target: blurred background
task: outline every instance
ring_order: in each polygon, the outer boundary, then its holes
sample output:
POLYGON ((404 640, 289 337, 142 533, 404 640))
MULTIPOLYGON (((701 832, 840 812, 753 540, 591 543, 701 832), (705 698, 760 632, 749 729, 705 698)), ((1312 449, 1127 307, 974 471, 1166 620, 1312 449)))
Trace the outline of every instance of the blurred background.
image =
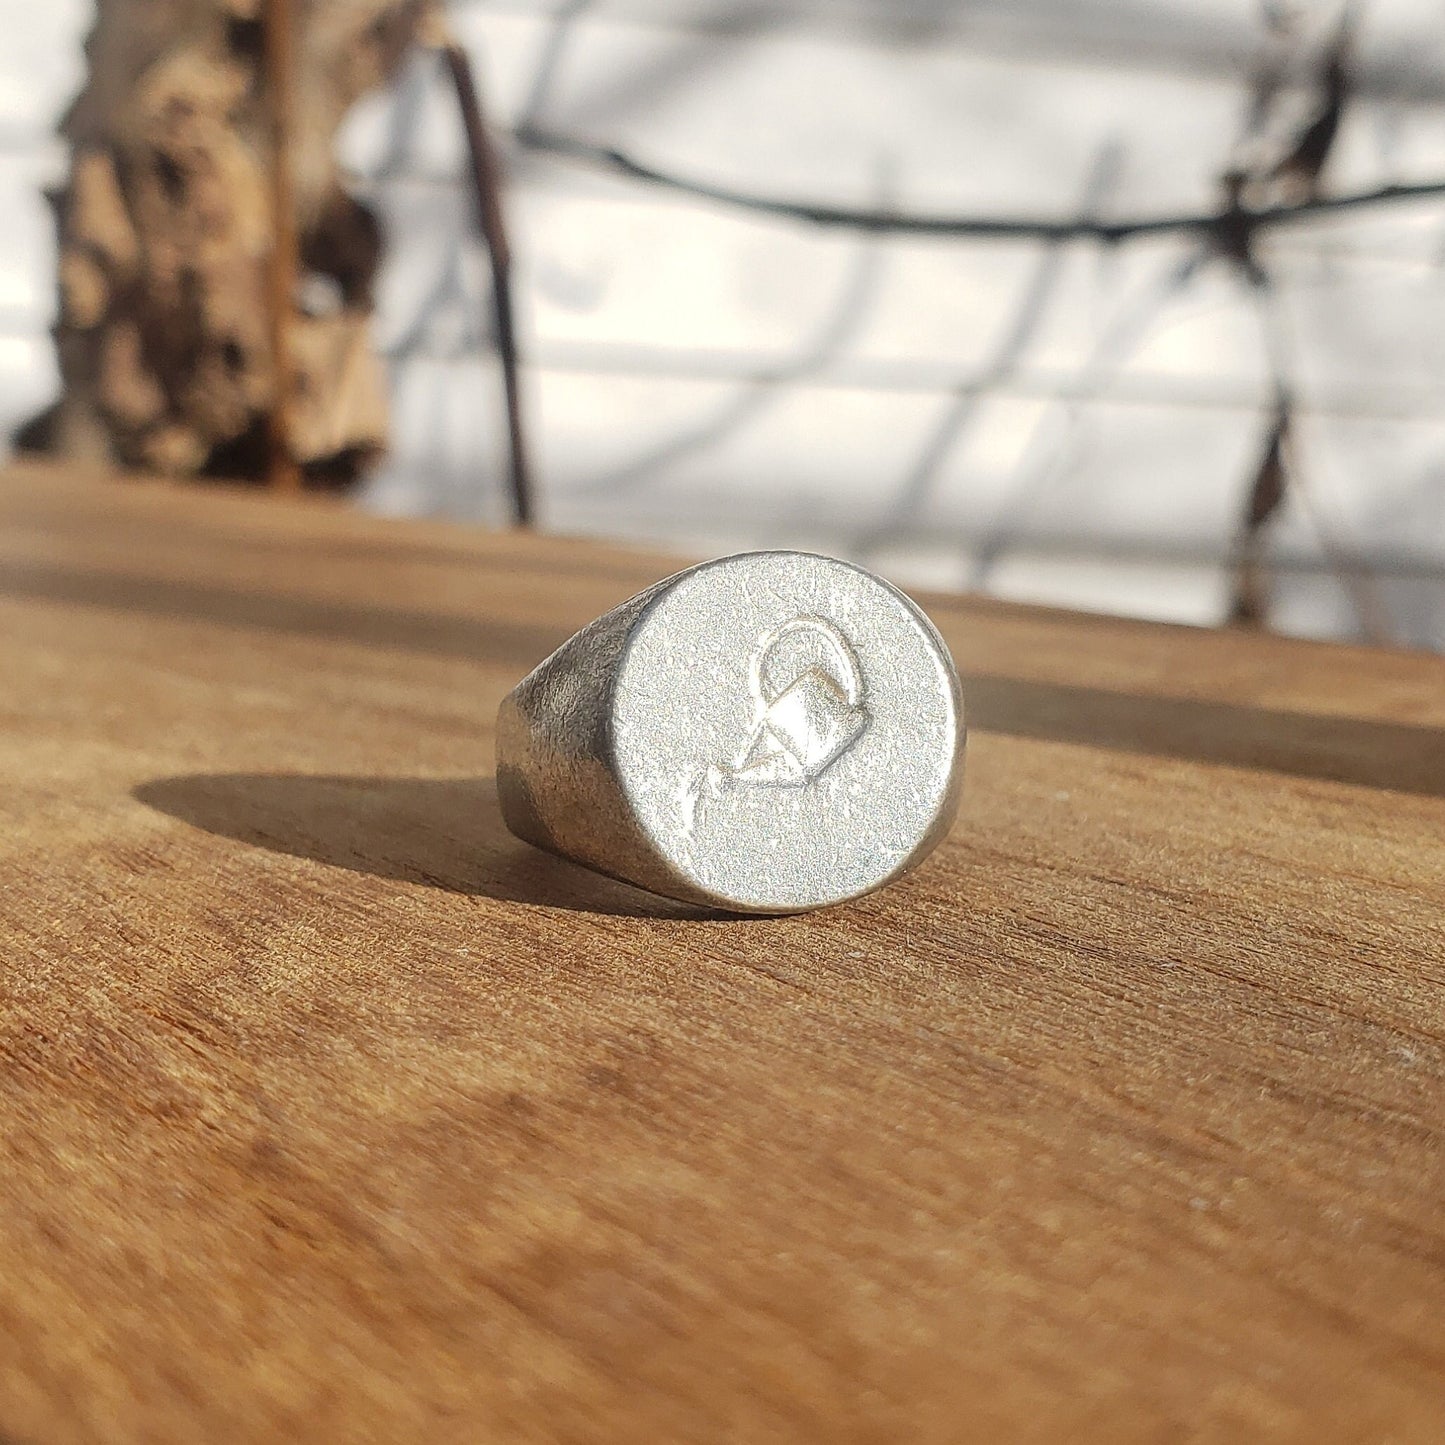
MULTIPOLYGON (((1013 599, 1208 625, 1231 620, 1297 634, 1445 650, 1445 19, 1437 0, 1306 3, 1212 0, 451 0, 441 20, 472 62, 504 174, 525 440, 545 530, 647 541, 690 555, 769 545, 808 547, 858 559, 907 585, 979 589, 1013 599)), ((455 88, 437 44, 405 44, 334 130, 341 182, 381 223, 368 345, 381 357, 388 410, 384 454, 368 452, 349 494, 370 510, 508 523, 508 439, 492 289, 455 88)), ((0 0, 0 192, 8 222, 0 252, 0 419, 10 434, 57 397, 57 226, 42 192, 65 186, 73 151, 55 125, 87 80, 82 44, 96 19, 94 0, 0 0)), ((125 26, 124 0, 107 0, 112 24, 125 26)))

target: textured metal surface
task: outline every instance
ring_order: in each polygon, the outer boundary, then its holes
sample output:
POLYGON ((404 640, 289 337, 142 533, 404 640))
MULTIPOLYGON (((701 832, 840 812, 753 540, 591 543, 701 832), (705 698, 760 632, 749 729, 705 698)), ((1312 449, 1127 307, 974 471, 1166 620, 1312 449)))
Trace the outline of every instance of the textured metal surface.
POLYGON ((946 647, 921 610, 894 588, 856 566, 802 552, 759 552, 724 558, 679 573, 590 624, 530 674, 503 703, 498 726, 498 786, 507 825, 528 841, 656 892, 740 912, 789 912, 842 901, 881 886, 920 861, 947 832, 958 806, 964 731, 959 681, 946 647))

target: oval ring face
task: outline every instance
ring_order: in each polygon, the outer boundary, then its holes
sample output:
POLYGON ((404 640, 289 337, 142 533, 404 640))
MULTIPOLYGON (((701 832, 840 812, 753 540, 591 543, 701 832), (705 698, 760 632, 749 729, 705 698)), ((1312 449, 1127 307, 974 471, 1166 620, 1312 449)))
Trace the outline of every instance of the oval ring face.
POLYGON ((724 558, 684 573, 643 612, 629 638, 613 693, 611 751, 622 789, 650 841, 686 883, 726 907, 759 912, 794 911, 838 902, 879 887, 927 852, 946 832, 957 806, 964 732, 958 680, 946 648, 927 618, 900 592, 855 566, 804 553, 766 552, 724 558))

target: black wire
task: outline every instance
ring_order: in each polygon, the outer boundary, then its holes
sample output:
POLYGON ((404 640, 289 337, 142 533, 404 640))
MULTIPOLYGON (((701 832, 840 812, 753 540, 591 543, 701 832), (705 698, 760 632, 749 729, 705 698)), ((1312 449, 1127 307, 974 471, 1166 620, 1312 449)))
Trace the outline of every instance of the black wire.
POLYGON ((1341 211, 1445 195, 1445 179, 1399 184, 1257 208, 1229 204, 1216 211, 1109 220, 1086 215, 1064 218, 908 214, 892 210, 850 208, 760 195, 675 175, 648 165, 625 152, 528 124, 512 132, 517 143, 527 150, 568 159, 673 192, 752 212, 821 226, 879 233, 984 239, 1093 240, 1111 244, 1140 236, 1191 233, 1217 236, 1234 248, 1240 235, 1341 211))

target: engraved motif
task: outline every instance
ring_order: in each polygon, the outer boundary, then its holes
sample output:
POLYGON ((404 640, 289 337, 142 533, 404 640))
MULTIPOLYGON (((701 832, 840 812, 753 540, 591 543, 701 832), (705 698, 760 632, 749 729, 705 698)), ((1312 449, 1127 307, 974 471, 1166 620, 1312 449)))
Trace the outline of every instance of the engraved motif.
POLYGON ((793 618, 765 635, 752 657, 748 687, 754 702, 754 725, 733 764, 709 764, 701 773, 682 781, 677 792, 678 819, 684 847, 691 847, 706 804, 719 800, 733 785, 800 788, 816 780, 862 736, 872 719, 863 704, 865 690, 859 660, 850 642, 834 624, 820 617, 808 615, 793 618), (824 658, 798 669, 780 686, 768 674, 784 638, 809 634, 821 641, 824 658))
POLYGON ((757 711, 752 733, 733 766, 720 770, 732 782, 766 786, 801 787, 815 780, 859 739, 871 720, 863 705, 864 687, 858 657, 838 627, 818 616, 799 616, 781 625, 763 638, 751 662, 750 687, 757 711), (786 636, 808 633, 821 639, 837 668, 836 673, 823 659, 806 668, 776 690, 768 676, 768 663, 786 636))

